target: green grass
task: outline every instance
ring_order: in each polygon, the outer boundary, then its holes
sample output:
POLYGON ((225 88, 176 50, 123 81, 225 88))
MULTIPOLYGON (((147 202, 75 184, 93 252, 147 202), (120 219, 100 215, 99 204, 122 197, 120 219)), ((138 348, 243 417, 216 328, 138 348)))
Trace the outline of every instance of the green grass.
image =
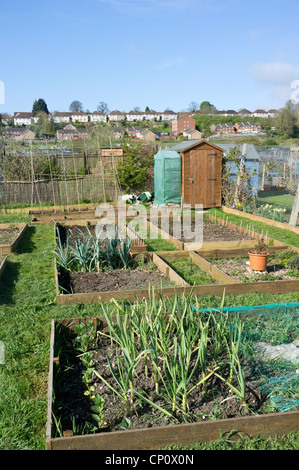
POLYGON ((293 196, 289 194, 273 194, 273 192, 268 192, 260 191, 258 194, 258 199, 259 203, 268 204, 273 205, 273 207, 282 208, 286 209, 289 214, 292 210, 292 209, 294 202, 294 196, 293 196))
POLYGON ((237 432, 234 434, 232 433, 227 436, 220 436, 218 440, 206 443, 199 443, 192 446, 169 446, 165 449, 172 450, 240 450, 298 450, 299 436, 299 432, 293 432, 286 436, 263 439, 262 437, 258 436, 250 438, 246 438, 239 436, 237 432), (238 441, 235 437, 239 437, 238 441))
MULTIPOLYGON (((53 256, 45 250, 53 244, 53 227, 49 225, 29 226, 16 253, 9 255, 8 263, 0 282, 0 337, 5 349, 5 363, 0 365, 0 382, 1 386, 0 403, 0 450, 37 450, 45 448, 45 432, 47 413, 47 396, 51 319, 86 317, 102 315, 101 305, 80 305, 58 306, 55 302, 55 289, 53 263, 53 256)), ((227 295, 225 305, 257 305, 266 303, 299 301, 299 293, 290 293, 285 295, 249 294, 242 296, 227 295)), ((273 439, 267 443, 269 449, 299 448, 299 433, 280 439, 273 439)), ((219 308, 220 299, 212 296, 200 298, 200 308, 210 307, 219 308)), ((15 222, 24 216, 0 214, 0 222, 15 222)), ((213 445, 220 449, 225 449, 225 443, 216 441, 213 445)), ((264 441, 257 440, 255 445, 260 448, 266 445, 264 441)), ((241 444, 229 444, 232 449, 238 449, 241 444)), ((113 304, 109 302, 108 306, 112 314, 114 308, 113 304)))
POLYGON ((215 279, 210 276, 206 273, 194 263, 191 258, 175 258, 169 259, 165 258, 165 260, 169 266, 175 270, 189 285, 207 285, 216 283, 215 279))
POLYGON ((169 242, 170 241, 163 239, 159 234, 159 238, 155 239, 145 239, 144 241, 145 243, 148 247, 148 251, 152 252, 155 251, 155 252, 160 251, 176 251, 178 250, 173 243, 169 242))

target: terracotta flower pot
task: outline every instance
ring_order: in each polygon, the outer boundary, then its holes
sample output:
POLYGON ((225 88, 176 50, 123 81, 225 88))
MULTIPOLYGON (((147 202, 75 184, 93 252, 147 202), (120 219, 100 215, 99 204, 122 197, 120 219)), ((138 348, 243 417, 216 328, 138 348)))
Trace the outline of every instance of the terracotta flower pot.
POLYGON ((264 252, 266 253, 248 252, 250 264, 250 268, 255 271, 266 271, 269 253, 264 252))

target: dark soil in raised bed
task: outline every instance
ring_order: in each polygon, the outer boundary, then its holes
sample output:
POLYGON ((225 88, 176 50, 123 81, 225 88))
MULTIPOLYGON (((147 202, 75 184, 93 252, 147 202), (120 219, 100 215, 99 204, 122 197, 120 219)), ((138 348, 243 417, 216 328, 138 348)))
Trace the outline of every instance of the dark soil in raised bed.
POLYGON ((0 245, 10 245, 14 243, 20 232, 20 229, 15 227, 8 227, 10 228, 1 229, 0 227, 0 245))
MULTIPOLYGON (((254 240, 251 236, 241 233, 234 229, 221 225, 215 223, 207 220, 203 220, 203 242, 231 241, 248 240, 254 240)), ((183 223, 181 223, 181 236, 177 237, 173 230, 173 224, 171 219, 169 222, 169 234, 175 238, 177 238, 181 241, 187 243, 194 242, 188 238, 184 235, 183 228, 183 223)), ((195 230, 195 223, 194 219, 191 219, 191 235, 195 230)), ((162 227, 159 223, 159 227, 166 231, 168 231, 162 227)))
MULTIPOLYGON (((131 413, 126 415, 123 402, 119 397, 112 393, 108 386, 94 375, 94 395, 98 394, 106 399, 104 410, 104 422, 100 432, 125 431, 121 425, 125 417, 130 421, 130 430, 192 422, 202 422, 212 419, 222 419, 238 417, 243 415, 243 409, 239 400, 232 398, 227 387, 215 375, 208 383, 205 395, 200 387, 194 390, 188 399, 189 405, 189 414, 185 422, 179 412, 173 419, 167 416, 149 404, 136 399, 131 413)), ((74 350, 70 349, 60 354, 60 366, 64 372, 56 382, 55 395, 55 402, 59 405, 58 412, 63 431, 72 429, 71 417, 75 417, 77 428, 80 434, 90 434, 86 426, 87 422, 95 426, 91 408, 92 404, 90 398, 84 395, 85 388, 82 382, 82 365, 74 350)), ((100 346, 94 351, 93 358, 95 365, 95 370, 116 388, 118 387, 112 376, 107 363, 106 353, 110 359, 111 363, 115 366, 117 362, 115 349, 111 348, 109 338, 103 338, 100 346)), ((151 368, 149 363, 149 373, 146 377, 141 362, 137 366, 134 386, 135 390, 146 394, 159 405, 163 408, 168 407, 162 395, 155 396, 154 388, 154 381, 151 368)), ((263 400, 258 389, 258 383, 252 384, 255 379, 253 370, 245 366, 244 370, 246 375, 247 389, 247 404, 252 411, 257 412, 261 409, 263 400)), ((71 344, 71 338, 65 338, 69 349, 71 344)), ((201 374, 199 370, 196 379, 201 374)), ((57 412, 54 404, 54 414, 57 412)), ((161 363, 161 371, 163 367, 161 363)))
POLYGON ((147 289, 150 284, 157 288, 161 288, 161 282, 163 287, 173 287, 174 283, 154 266, 150 269, 141 269, 138 267, 134 269, 124 269, 99 272, 93 272, 89 273, 83 272, 65 272, 60 274, 59 284, 66 292, 73 293, 84 293, 105 292, 125 290, 147 289))

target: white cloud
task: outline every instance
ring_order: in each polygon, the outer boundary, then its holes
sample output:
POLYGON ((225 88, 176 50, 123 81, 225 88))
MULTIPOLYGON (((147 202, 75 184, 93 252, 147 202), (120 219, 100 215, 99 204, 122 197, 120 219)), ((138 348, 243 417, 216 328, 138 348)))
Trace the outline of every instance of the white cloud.
POLYGON ((293 90, 291 86, 294 80, 299 80, 299 68, 294 66, 291 64, 283 62, 271 62, 267 63, 255 63, 250 68, 250 74, 253 80, 258 84, 267 88, 272 95, 272 102, 274 102, 277 107, 284 106, 287 101, 291 99, 293 90))
POLYGON ((289 86, 293 80, 299 79, 299 68, 287 63, 281 62, 275 62, 271 63, 256 63, 251 66, 250 71, 252 78, 257 82, 263 83, 275 86, 289 86))

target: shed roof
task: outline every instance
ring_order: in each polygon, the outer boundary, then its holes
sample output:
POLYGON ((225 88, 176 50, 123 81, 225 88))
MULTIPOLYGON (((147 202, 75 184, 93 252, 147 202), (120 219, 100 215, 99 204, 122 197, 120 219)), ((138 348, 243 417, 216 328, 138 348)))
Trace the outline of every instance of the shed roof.
POLYGON ((198 140, 192 140, 184 141, 178 144, 173 147, 171 147, 171 150, 174 150, 178 152, 184 152, 189 149, 198 145, 199 144, 207 144, 214 148, 219 149, 217 150, 223 151, 223 148, 220 147, 204 139, 200 139, 198 140))
MULTIPOLYGON (((217 146, 209 141, 206 141, 205 139, 195 140, 184 141, 170 148, 178 152, 183 152, 191 147, 192 147, 201 142, 203 143, 207 143, 212 146, 223 151, 224 156, 228 155, 232 148, 237 147, 242 153, 243 144, 232 143, 228 144, 221 144, 221 147, 217 146)), ((248 144, 247 147, 246 160, 256 160, 260 161, 261 157, 255 146, 252 144, 248 144)))

